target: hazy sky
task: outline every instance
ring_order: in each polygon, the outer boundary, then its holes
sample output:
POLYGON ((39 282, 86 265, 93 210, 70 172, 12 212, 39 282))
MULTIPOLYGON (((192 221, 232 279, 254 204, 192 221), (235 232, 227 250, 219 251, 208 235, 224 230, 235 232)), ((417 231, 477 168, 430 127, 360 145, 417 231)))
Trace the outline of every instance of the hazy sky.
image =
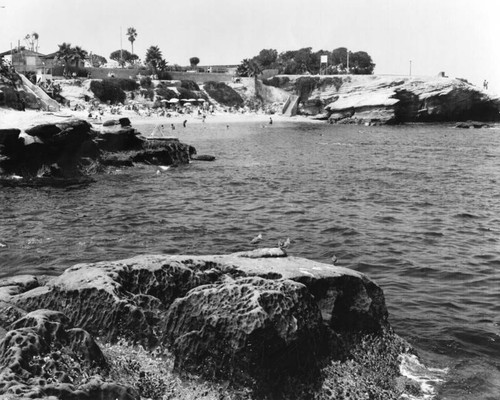
POLYGON ((158 45, 169 64, 187 65, 190 57, 199 56, 202 65, 219 64, 238 64, 242 59, 254 56, 263 48, 275 48, 278 52, 308 47, 330 50, 343 46, 353 51, 363 50, 369 53, 376 64, 375 74, 408 74, 411 60, 413 75, 434 75, 443 70, 448 76, 465 78, 477 85, 488 79, 491 91, 500 95, 500 0, 240 0, 0 0, 0 40, 0 51, 8 50, 29 33, 36 32, 40 35, 40 53, 56 52, 59 43, 68 42, 109 58, 111 52, 121 47, 132 50, 125 34, 128 27, 135 27, 138 34, 133 50, 143 60, 147 47, 158 45))

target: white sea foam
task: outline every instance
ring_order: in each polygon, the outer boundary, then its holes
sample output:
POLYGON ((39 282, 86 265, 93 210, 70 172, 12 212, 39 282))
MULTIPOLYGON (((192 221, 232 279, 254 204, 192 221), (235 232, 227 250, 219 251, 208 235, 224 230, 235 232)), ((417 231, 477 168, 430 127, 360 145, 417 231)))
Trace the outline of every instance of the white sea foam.
POLYGON ((408 353, 400 355, 400 373, 404 376, 412 380, 417 382, 420 386, 422 392, 422 396, 415 396, 406 394, 401 397, 401 400, 432 400, 435 396, 435 389, 438 384, 444 381, 444 378, 448 371, 447 367, 443 369, 427 367, 420 362, 417 356, 408 353))

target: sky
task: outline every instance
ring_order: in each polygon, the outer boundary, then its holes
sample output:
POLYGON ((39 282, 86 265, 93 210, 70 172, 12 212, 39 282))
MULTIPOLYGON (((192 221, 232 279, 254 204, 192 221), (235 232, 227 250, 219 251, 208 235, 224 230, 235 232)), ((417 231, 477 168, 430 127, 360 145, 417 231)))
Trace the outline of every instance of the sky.
POLYGON ((189 65, 189 57, 199 57, 201 65, 239 64, 243 59, 255 56, 263 49, 275 49, 279 52, 309 47, 316 51, 347 47, 351 51, 366 51, 374 60, 376 74, 409 75, 413 75, 434 76, 443 71, 447 76, 463 78, 480 87, 485 79, 489 82, 489 91, 500 96, 500 0, 266 0, 8 0, 0 0, 0 52, 8 50, 33 31, 39 34, 39 52, 46 54, 55 52, 62 42, 78 45, 89 52, 109 58, 110 53, 121 48, 132 50, 126 35, 127 27, 133 27, 138 31, 133 51, 143 60, 150 45, 158 46, 169 64, 189 65))

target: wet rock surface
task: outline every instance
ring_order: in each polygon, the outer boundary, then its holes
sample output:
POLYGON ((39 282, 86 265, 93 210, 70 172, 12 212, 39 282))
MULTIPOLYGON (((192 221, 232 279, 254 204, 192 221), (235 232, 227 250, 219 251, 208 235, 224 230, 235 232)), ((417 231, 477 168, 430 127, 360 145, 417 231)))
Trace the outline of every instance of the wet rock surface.
MULTIPOLYGON (((48 393, 40 382, 42 372, 10 367, 15 363, 9 354, 25 354, 17 350, 10 350, 21 332, 30 329, 27 341, 46 341, 51 349, 57 348, 66 360, 77 360, 85 376, 95 376, 99 383, 92 390, 120 392, 120 398, 134 398, 135 392, 118 379, 111 381, 107 378, 107 364, 93 338, 98 337, 105 343, 115 343, 121 340, 155 351, 162 349, 171 353, 177 372, 197 374, 211 380, 226 380, 232 384, 252 388, 256 398, 264 398, 271 392, 279 398, 314 398, 289 394, 306 388, 311 393, 320 393, 325 366, 332 360, 342 363, 351 356, 359 341, 366 337, 386 338, 388 344, 394 343, 392 361, 400 348, 391 334, 382 290, 363 274, 344 268, 289 256, 280 249, 259 249, 255 251, 216 256, 184 256, 150 255, 117 261, 75 265, 57 277, 39 280, 29 276, 7 279, 0 284, 0 309, 5 311, 5 317, 0 319, 4 337, 0 345, 5 351, 0 354, 0 363, 7 378, 0 378, 0 392, 15 393, 14 386, 21 385, 21 393, 48 393)), ((61 390, 67 384, 65 376, 77 381, 63 365, 55 364, 59 380, 53 385, 61 390)), ((36 353, 46 356, 43 345, 36 353)), ((391 364, 390 369, 397 375, 396 367, 391 364)), ((88 393, 87 387, 78 389, 88 393)))

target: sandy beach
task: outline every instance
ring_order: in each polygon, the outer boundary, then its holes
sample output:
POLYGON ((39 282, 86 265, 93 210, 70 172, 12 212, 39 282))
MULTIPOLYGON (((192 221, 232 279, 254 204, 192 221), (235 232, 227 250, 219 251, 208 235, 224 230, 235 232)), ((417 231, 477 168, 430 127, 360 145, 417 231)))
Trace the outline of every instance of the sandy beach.
MULTIPOLYGON (((0 129, 18 128, 22 131, 32 126, 47 123, 55 123, 67 118, 77 118, 86 120, 92 123, 97 121, 88 118, 88 111, 74 111, 68 108, 61 108, 60 112, 48 112, 32 110, 20 111, 9 109, 0 109, 0 129)), ((274 123, 289 122, 325 123, 323 121, 313 120, 303 116, 288 117, 280 115, 274 115, 251 113, 240 114, 219 111, 213 114, 207 115, 205 123, 209 124, 216 123, 226 124, 239 123, 269 123, 271 117, 274 123)), ((170 117, 144 116, 139 116, 134 111, 124 110, 119 114, 105 113, 98 122, 96 126, 105 121, 127 117, 131 120, 132 126, 146 124, 150 123, 155 124, 182 124, 186 119, 188 124, 199 124, 204 123, 201 116, 189 114, 183 114, 170 117)))

